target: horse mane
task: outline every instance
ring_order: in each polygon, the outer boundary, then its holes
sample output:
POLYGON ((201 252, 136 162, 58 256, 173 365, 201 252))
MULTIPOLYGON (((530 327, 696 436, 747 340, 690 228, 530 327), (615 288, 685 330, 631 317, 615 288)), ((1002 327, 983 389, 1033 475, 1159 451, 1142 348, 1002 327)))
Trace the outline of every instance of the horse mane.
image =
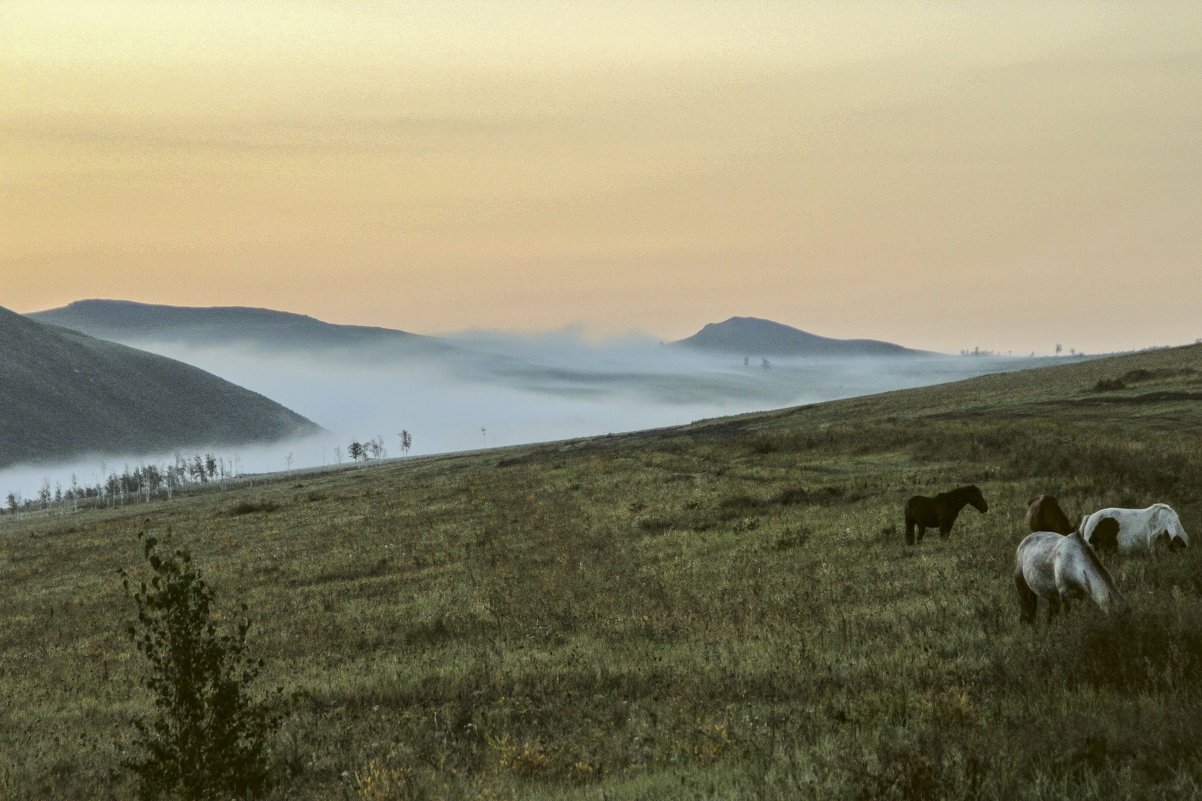
POLYGON ((962 507, 965 505, 971 505, 979 511, 983 513, 987 511, 988 505, 983 494, 978 486, 974 484, 959 487, 946 494, 962 507))
POLYGON ((1117 587, 1113 579, 1108 570, 1098 557, 1094 548, 1085 539, 1081 534, 1080 529, 1068 535, 1075 539, 1081 547, 1092 570, 1101 576, 1105 583, 1109 593, 1117 594, 1117 587))

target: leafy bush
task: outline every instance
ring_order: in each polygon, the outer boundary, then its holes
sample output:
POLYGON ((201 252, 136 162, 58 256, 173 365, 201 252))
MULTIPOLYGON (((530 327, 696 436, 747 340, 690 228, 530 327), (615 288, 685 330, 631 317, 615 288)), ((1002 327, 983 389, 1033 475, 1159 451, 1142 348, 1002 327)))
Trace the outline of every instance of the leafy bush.
POLYGON ((154 693, 157 718, 136 718, 134 743, 144 754, 122 764, 138 777, 140 799, 155 799, 174 795, 191 800, 260 797, 269 789, 271 775, 265 750, 267 739, 280 724, 280 705, 273 700, 255 703, 247 694, 264 663, 247 652, 246 636, 251 622, 243 618, 232 634, 218 634, 213 618, 214 592, 199 575, 186 548, 177 548, 168 556, 160 555, 157 538, 139 533, 152 576, 134 586, 128 573, 121 571, 123 587, 137 607, 137 619, 128 624, 127 632, 152 669, 142 684, 154 693))

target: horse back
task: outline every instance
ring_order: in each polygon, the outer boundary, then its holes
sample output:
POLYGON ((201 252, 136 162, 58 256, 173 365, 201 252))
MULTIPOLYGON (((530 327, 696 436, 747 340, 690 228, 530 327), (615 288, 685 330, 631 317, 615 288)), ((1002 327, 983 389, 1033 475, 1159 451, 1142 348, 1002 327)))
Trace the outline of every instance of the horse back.
POLYGON ((937 502, 933 499, 925 496, 913 496, 905 503, 905 515, 907 520, 912 520, 924 526, 935 526, 939 525, 937 502))
POLYGON ((1016 580, 1021 577, 1029 588, 1041 597, 1047 597, 1057 591, 1055 564, 1056 549, 1063 537, 1053 532, 1042 531, 1029 534, 1021 541, 1016 550, 1015 574, 1016 580))
POLYGON ((1029 529, 1033 532, 1044 531, 1051 531, 1065 535, 1072 533, 1073 527, 1054 496, 1048 495, 1038 495, 1029 502, 1026 518, 1029 529))

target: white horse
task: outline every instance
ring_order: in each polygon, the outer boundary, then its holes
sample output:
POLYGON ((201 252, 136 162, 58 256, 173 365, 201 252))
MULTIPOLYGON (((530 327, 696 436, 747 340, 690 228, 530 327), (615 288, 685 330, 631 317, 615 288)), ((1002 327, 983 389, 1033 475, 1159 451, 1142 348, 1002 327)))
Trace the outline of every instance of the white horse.
POLYGON ((1163 542, 1173 549, 1188 547, 1188 537, 1175 511, 1168 504, 1158 503, 1144 509, 1105 508, 1086 516, 1080 529, 1087 542, 1094 546, 1103 548, 1116 547, 1121 553, 1126 554, 1151 551, 1158 542, 1163 542), (1115 523, 1103 523, 1109 519, 1115 523))
POLYGON ((1047 531, 1031 533, 1017 547, 1014 579, 1018 593, 1022 622, 1034 623, 1039 598, 1048 602, 1048 622, 1062 609, 1067 613, 1069 599, 1087 597, 1105 611, 1123 600, 1108 572, 1079 531, 1066 536, 1047 531))

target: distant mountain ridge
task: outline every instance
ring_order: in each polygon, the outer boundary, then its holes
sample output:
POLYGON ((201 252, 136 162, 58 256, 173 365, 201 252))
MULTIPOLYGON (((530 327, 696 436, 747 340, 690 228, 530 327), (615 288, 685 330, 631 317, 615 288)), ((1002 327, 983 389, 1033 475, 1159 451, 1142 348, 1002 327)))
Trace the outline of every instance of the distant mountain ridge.
POLYGON ((0 459, 0 467, 25 462, 47 461, 90 453, 129 454, 160 452, 188 446, 215 446, 265 443, 322 431, 319 426, 267 398, 184 363, 39 322, 0 307, 0 459))
POLYGON ((719 323, 709 323, 693 336, 671 343, 696 349, 758 357, 821 356, 923 356, 936 355, 930 352, 912 349, 892 343, 869 339, 856 339, 842 340, 819 336, 779 323, 759 318, 735 316, 719 323))
POLYGON ((368 345, 389 345, 432 351, 447 350, 451 347, 434 338, 394 329, 328 323, 306 315, 249 307, 190 307, 147 304, 129 301, 91 299, 73 302, 67 306, 28 314, 31 319, 64 327, 98 338, 129 343, 153 341, 203 346, 246 345, 286 349, 346 348, 368 345))

